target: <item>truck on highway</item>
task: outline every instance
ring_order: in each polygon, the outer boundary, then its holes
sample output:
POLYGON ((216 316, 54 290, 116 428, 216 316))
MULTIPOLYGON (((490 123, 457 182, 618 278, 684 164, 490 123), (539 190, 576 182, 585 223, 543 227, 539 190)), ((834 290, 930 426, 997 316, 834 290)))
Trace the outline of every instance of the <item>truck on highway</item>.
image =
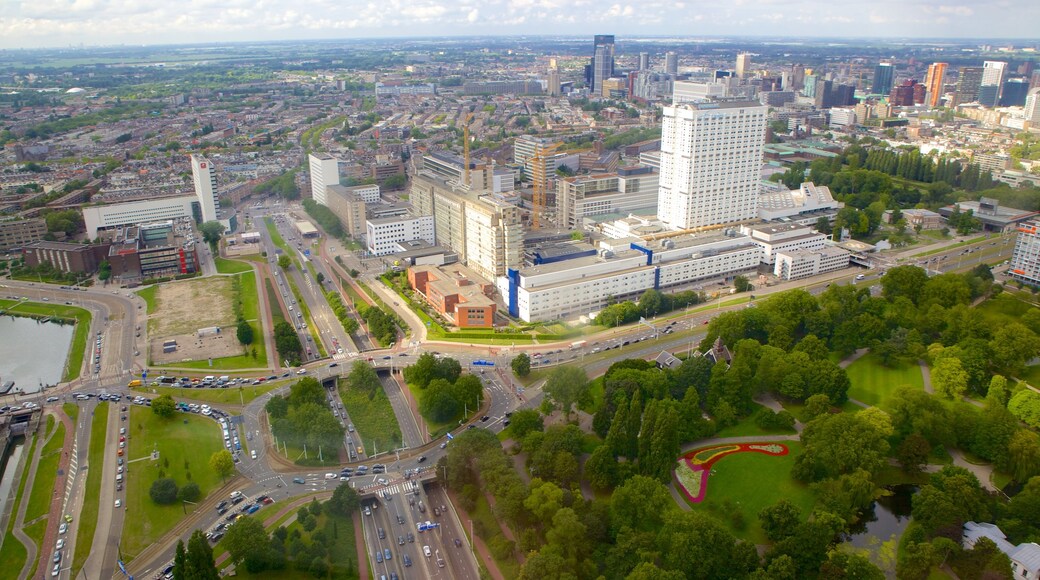
POLYGON ((578 341, 572 342, 572 343, 570 347, 572 350, 582 348, 587 345, 587 341, 581 340, 583 341, 578 341))

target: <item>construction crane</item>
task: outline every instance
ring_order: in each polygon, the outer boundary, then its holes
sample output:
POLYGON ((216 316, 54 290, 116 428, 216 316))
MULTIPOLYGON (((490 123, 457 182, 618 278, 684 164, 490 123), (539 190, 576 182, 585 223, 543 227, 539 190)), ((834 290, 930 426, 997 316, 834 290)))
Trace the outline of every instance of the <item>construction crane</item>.
POLYGON ((470 140, 469 125, 474 113, 467 113, 463 121, 463 128, 464 146, 463 144, 464 160, 463 187, 470 188, 470 140))
POLYGON ((546 170, 546 160, 554 155, 556 150, 560 146, 559 142, 543 147, 539 147, 531 158, 532 168, 533 192, 531 229, 538 229, 540 225, 540 218, 547 205, 546 194, 549 177, 546 170))

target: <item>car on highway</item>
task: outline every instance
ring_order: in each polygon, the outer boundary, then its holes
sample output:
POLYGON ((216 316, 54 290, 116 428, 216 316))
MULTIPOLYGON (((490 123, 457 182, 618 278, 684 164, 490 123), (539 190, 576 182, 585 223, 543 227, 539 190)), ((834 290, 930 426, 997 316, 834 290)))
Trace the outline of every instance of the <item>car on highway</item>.
POLYGON ((461 548, 462 547, 462 543, 460 539, 458 538, 454 538, 454 543, 457 548, 461 548))
POLYGON ((429 545, 424 545, 423 548, 423 552, 426 557, 431 557, 432 553, 431 549, 429 545))
POLYGON ((73 517, 71 515, 67 514, 63 515, 65 522, 70 523, 73 521, 73 517))
POLYGON ((57 541, 55 549, 60 550, 64 548, 65 542, 64 538, 59 538, 57 541))
POLYGON ((382 557, 382 553, 377 550, 375 554, 375 557, 376 563, 382 563, 383 559, 382 557))
POLYGON ((60 563, 55 563, 52 569, 51 577, 55 577, 59 576, 61 571, 61 567, 60 563))
POLYGON ((389 548, 384 548, 383 553, 384 559, 387 561, 391 560, 392 558, 391 552, 389 548))
POLYGON ((121 508, 121 506, 122 504, 120 499, 116 499, 114 503, 114 507, 117 508, 121 508))
POLYGON ((403 554, 403 560, 405 567, 411 567, 412 563, 411 559, 410 558, 406 553, 404 556, 403 554))
POLYGON ((427 459, 428 458, 424 455, 419 457, 417 462, 420 463, 422 463, 426 461, 427 459))
POLYGON ((67 532, 68 528, 67 524, 65 523, 61 523, 59 527, 59 534, 63 535, 67 532))

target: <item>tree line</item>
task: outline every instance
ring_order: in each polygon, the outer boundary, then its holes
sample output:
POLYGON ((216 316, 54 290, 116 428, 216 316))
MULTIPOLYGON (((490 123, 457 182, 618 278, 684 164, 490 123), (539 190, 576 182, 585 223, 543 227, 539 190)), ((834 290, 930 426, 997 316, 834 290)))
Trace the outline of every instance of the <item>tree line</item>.
POLYGON ((419 405, 420 413, 428 420, 435 423, 444 423, 459 418, 467 408, 475 411, 483 399, 483 386, 479 378, 471 374, 463 375, 460 363, 455 359, 448 357, 438 358, 429 353, 423 353, 415 363, 403 370, 405 381, 420 388, 419 405))
POLYGON ((308 455, 317 455, 319 451, 326 456, 336 457, 343 443, 344 428, 334 416, 327 404, 324 390, 315 378, 305 377, 292 385, 287 396, 274 395, 264 407, 270 415, 272 433, 281 441, 300 448, 307 447, 308 455))

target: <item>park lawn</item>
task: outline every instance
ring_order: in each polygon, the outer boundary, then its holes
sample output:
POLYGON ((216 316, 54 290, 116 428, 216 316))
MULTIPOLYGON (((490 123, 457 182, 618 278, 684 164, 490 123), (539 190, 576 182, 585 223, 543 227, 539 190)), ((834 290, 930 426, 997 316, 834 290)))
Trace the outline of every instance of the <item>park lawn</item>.
POLYGON ((785 498, 801 510, 803 517, 809 513, 816 500, 808 486, 795 480, 790 474, 796 460, 803 450, 801 443, 794 441, 782 441, 791 452, 785 456, 774 456, 751 452, 736 453, 720 459, 713 467, 714 475, 710 476, 704 501, 699 504, 691 504, 694 510, 705 510, 714 515, 738 537, 760 545, 768 542, 758 520, 758 512, 785 498), (734 513, 739 513, 744 526, 734 526, 734 513))
POLYGON ((1035 308, 1035 306, 1016 297, 1011 292, 1004 292, 993 298, 987 300, 978 306, 976 308, 982 316, 996 328, 1011 322, 1018 322, 1025 313, 1035 308))
POLYGON ((107 401, 98 404, 93 413, 86 470, 87 474, 83 504, 78 515, 79 521, 72 567, 72 577, 76 576, 89 554, 96 529, 99 506, 99 501, 103 464, 103 455, 106 443, 106 431, 110 405, 107 401))
POLYGON ((285 441, 276 439, 277 447, 278 452, 291 461, 296 462, 304 459, 306 465, 324 466, 339 465, 340 461, 339 456, 340 452, 340 448, 336 448, 335 452, 329 453, 322 449, 307 448, 306 451, 303 446, 298 446, 285 441), (319 461, 319 453, 322 457, 319 461))
POLYGON ((334 540, 329 552, 330 565, 338 571, 333 575, 338 578, 358 578, 358 566, 353 523, 351 518, 330 515, 322 512, 317 529, 324 529, 326 536, 334 540), (346 574, 346 570, 352 570, 352 574, 346 574))
POLYGON ((551 369, 545 368, 547 369, 532 369, 530 373, 525 377, 518 377, 517 380, 525 387, 529 387, 538 381, 546 379, 551 369))
POLYGON ((0 548, 0 570, 20 571, 28 556, 27 550, 13 534, 14 519, 13 514, 17 513, 20 503, 23 499, 23 494, 29 470, 28 466, 37 444, 36 437, 33 438, 26 456, 25 468, 21 476, 15 501, 10 513, 12 514, 8 521, 3 544, 0 548))
MULTIPOLYGON (((805 403, 788 400, 783 400, 782 405, 785 409, 792 413, 797 419, 803 423, 807 423, 810 419, 805 412, 805 403)), ((837 408, 841 412, 854 413, 864 409, 862 407, 850 401, 846 401, 843 405, 837 408)))
POLYGON ((185 413, 177 413, 168 420, 155 415, 148 407, 134 406, 130 409, 127 453, 128 469, 125 506, 126 515, 121 549, 127 562, 172 528, 185 516, 183 506, 179 503, 164 506, 156 504, 149 498, 149 490, 161 470, 181 486, 192 480, 199 485, 202 498, 222 484, 220 477, 209 468, 208 461, 212 454, 224 449, 218 425, 208 418, 185 413), (156 462, 147 460, 132 464, 128 463, 147 456, 157 449, 160 459, 156 462))
MULTIPOLYGON (((254 339, 252 343, 247 346, 247 351, 255 349, 257 354, 253 364, 259 363, 263 366, 269 366, 264 337, 264 328, 259 313, 259 299, 255 273, 251 270, 240 275, 239 286, 242 315, 252 328, 254 339)), ((252 359, 251 355, 245 357, 252 359)))
POLYGON ((848 392, 849 397, 870 405, 878 406, 883 404, 896 389, 904 385, 923 390, 923 377, 919 365, 908 363, 899 363, 897 367, 890 368, 883 366, 877 356, 869 354, 850 364, 846 369, 851 385, 848 392))
POLYGON ((251 271, 253 267, 249 264, 238 260, 229 259, 220 257, 216 257, 214 260, 217 272, 221 274, 238 274, 244 272, 251 271))
POLYGON ((57 426, 47 444, 43 447, 37 469, 33 487, 30 494, 24 521, 29 521, 48 514, 59 464, 63 451, 63 446, 66 429, 64 423, 58 422, 57 426))
POLYGON ((1024 371, 1018 377, 1030 385, 1036 386, 1040 386, 1040 365, 1035 365, 1033 366, 1027 366, 1024 371))
POLYGON ((75 404, 71 403, 64 403, 62 408, 66 415, 70 417, 74 426, 77 422, 79 413, 79 406, 75 404))
POLYGON ((754 407, 750 415, 735 424, 719 430, 713 437, 723 438, 727 437, 748 436, 764 436, 782 434, 791 434, 795 433, 795 429, 763 429, 756 424, 755 417, 762 410, 767 408, 754 402, 754 407))
POLYGON ((399 425, 388 398, 382 388, 377 389, 371 399, 362 391, 348 388, 346 380, 340 380, 338 390, 344 406, 356 430, 360 435, 370 454, 378 450, 385 450, 399 447, 403 441, 399 425))
POLYGON ((77 378, 80 374, 87 347, 88 334, 90 329, 91 313, 87 310, 74 306, 11 300, 0 300, 0 311, 14 315, 22 315, 27 314, 41 316, 48 316, 74 322, 75 326, 64 370, 62 381, 67 382, 77 378))
POLYGON ((605 393, 604 378, 600 376, 590 381, 589 396, 589 402, 585 405, 579 405, 579 409, 588 413, 593 414, 598 411, 604 401, 605 393))
POLYGON ((139 387, 131 390, 143 393, 151 393, 161 395, 168 394, 176 400, 196 401, 208 403, 220 403, 236 405, 247 404, 258 397, 270 391, 283 385, 276 382, 272 382, 254 386, 236 386, 224 389, 192 389, 172 387, 139 387))

